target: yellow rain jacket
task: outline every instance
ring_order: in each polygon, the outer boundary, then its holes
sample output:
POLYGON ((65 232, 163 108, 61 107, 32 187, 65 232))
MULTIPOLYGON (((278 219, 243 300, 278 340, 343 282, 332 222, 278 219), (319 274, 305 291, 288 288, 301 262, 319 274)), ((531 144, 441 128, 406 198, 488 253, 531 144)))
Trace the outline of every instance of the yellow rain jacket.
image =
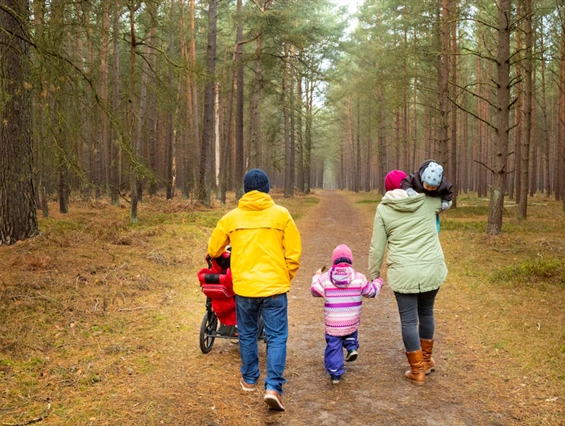
POLYGON ((232 246, 231 257, 231 268, 234 292, 238 295, 248 297, 267 297, 288 292, 290 288, 290 282, 298 270, 301 251, 300 235, 293 219, 287 209, 276 204, 268 194, 254 190, 245 194, 239 201, 237 208, 229 212, 220 219, 210 238, 208 245, 208 254, 214 258, 220 256, 228 244, 232 246))

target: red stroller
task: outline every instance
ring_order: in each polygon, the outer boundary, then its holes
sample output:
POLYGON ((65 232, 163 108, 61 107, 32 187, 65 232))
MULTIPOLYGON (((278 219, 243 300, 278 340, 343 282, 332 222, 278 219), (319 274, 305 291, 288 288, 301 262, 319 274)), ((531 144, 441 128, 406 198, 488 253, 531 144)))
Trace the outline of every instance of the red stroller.
MULTIPOLYGON (((211 351, 215 338, 237 339, 236 306, 230 267, 230 248, 219 257, 213 259, 209 256, 205 256, 208 264, 208 268, 203 268, 198 272, 198 276, 203 293, 206 295, 206 312, 201 323, 200 334, 200 348, 203 353, 207 353, 211 351)), ((266 341, 262 318, 260 316, 259 321, 259 326, 258 339, 266 341)))

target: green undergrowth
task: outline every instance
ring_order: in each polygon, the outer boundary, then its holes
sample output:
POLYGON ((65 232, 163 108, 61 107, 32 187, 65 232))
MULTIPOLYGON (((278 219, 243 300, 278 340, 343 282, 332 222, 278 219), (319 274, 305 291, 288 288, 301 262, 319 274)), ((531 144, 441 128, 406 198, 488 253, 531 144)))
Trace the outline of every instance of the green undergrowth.
POLYGON ((518 285, 531 284, 529 285, 548 283, 555 283, 565 288, 565 262, 561 259, 539 259, 528 260, 516 265, 509 265, 494 273, 490 276, 490 281, 494 283, 504 283, 512 285, 518 285))

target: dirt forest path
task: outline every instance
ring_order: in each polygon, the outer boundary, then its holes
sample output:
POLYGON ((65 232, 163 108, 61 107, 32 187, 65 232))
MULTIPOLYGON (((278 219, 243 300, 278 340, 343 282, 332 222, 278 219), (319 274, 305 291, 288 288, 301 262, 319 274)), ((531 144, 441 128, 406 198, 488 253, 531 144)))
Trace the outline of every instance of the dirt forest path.
MULTIPOLYGON (((404 380, 402 376, 407 366, 400 333, 399 319, 392 291, 386 285, 378 299, 364 299, 363 311, 359 336, 360 343, 359 358, 354 363, 346 363, 346 372, 339 384, 333 385, 324 369, 323 356, 325 347, 323 317, 323 300, 311 297, 309 287, 312 273, 323 265, 329 265, 333 248, 340 243, 346 243, 352 249, 355 267, 364 274, 367 270, 368 251, 372 229, 372 219, 355 208, 347 197, 337 191, 321 191, 320 203, 298 222, 303 244, 303 253, 300 269, 289 292, 289 336, 286 375, 287 380, 283 396, 287 409, 284 413, 269 412, 262 400, 263 392, 245 393, 239 389, 239 357, 237 346, 226 341, 218 342, 210 354, 198 356, 192 374, 188 372, 187 379, 195 387, 196 393, 186 395, 194 404, 187 408, 187 419, 201 419, 193 424, 300 425, 482 425, 506 424, 493 413, 490 415, 474 405, 463 377, 452 376, 443 362, 441 328, 436 333, 437 350, 434 355, 439 369, 429 377, 424 387, 417 387, 404 380), (207 421, 201 420, 211 405, 215 413, 206 414, 207 421)), ((260 344, 261 375, 259 383, 261 389, 265 375, 265 348, 260 344)))
POLYGON ((407 366, 400 333, 400 325, 396 305, 392 291, 386 286, 376 299, 365 299, 359 336, 360 341, 359 358, 353 363, 347 363, 345 376, 338 385, 332 384, 324 369, 323 354, 325 346, 323 320, 323 302, 312 297, 309 292, 310 277, 315 270, 323 264, 329 265, 333 248, 341 242, 349 245, 354 255, 354 265, 360 271, 366 274, 373 219, 359 212, 345 196, 336 191, 323 191, 318 208, 299 223, 303 244, 303 253, 300 272, 291 290, 289 356, 287 369, 288 383, 284 389, 288 411, 281 418, 281 424, 354 425, 464 425, 493 424, 470 408, 462 385, 458 394, 454 395, 449 376, 441 367, 441 336, 438 342, 438 371, 430 375, 425 387, 416 387, 401 378, 407 366))

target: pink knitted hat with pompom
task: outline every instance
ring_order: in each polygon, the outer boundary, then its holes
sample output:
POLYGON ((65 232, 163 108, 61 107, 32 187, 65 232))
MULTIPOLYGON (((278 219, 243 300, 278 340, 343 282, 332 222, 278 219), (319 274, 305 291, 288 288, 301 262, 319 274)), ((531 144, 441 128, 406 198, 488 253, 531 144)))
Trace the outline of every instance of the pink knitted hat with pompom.
POLYGON ((396 189, 402 189, 401 185, 401 181, 407 176, 406 173, 400 170, 393 170, 386 175, 385 180, 385 187, 386 191, 390 191, 396 189))
POLYGON ((349 263, 351 266, 353 263, 353 256, 351 251, 349 247, 344 244, 339 244, 334 250, 332 256, 332 265, 343 263, 349 263))

